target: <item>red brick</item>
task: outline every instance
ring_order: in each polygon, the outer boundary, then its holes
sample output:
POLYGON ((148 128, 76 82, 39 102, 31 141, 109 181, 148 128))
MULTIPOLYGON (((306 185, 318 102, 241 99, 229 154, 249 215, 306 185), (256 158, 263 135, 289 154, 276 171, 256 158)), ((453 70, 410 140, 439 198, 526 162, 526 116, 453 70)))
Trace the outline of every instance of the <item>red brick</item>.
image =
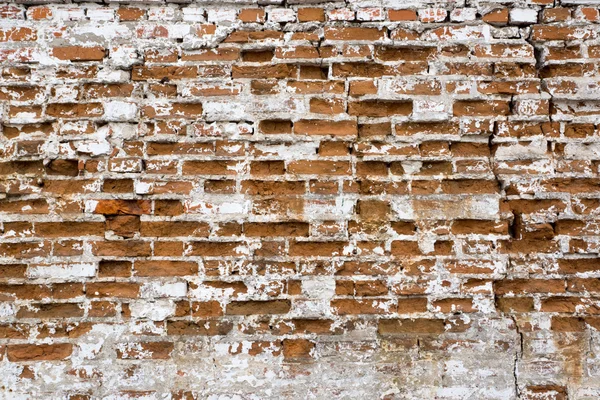
POLYGON ((63 360, 69 357, 72 352, 72 344, 68 343, 61 343, 57 344, 42 344, 38 345, 20 344, 15 344, 7 346, 7 356, 9 361, 14 362, 39 361, 48 361, 63 360))
POLYGON ((100 61, 104 58, 106 53, 104 48, 99 46, 90 47, 74 46, 69 46, 65 47, 56 47, 52 48, 52 56, 57 58, 61 60, 80 61, 100 61))

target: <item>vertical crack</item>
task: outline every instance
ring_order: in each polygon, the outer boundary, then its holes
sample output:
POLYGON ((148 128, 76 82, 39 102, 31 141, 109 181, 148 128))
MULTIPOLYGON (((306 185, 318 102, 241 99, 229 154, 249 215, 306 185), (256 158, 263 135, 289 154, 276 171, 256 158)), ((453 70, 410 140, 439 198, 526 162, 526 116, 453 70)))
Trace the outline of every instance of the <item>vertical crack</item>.
POLYGON ((518 364, 523 355, 524 347, 524 341, 523 334, 520 330, 519 326, 516 319, 514 315, 510 316, 515 326, 516 332, 519 337, 519 346, 516 350, 514 355, 513 372, 514 386, 515 394, 516 398, 520 398, 520 393, 518 383, 519 383, 518 370, 518 364))

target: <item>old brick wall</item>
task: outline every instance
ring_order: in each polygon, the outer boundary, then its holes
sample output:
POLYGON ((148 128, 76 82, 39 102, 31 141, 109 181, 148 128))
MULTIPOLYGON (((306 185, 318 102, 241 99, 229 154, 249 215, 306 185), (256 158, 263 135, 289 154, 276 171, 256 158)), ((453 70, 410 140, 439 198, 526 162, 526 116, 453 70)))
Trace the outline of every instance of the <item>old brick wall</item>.
POLYGON ((600 398, 600 135, 599 10, 595 0, 446 1, 354 0, 323 2, 316 0, 240 0, 169 3, 160 0, 71 3, 26 0, 0 4, 0 399, 508 399, 553 400, 600 398))

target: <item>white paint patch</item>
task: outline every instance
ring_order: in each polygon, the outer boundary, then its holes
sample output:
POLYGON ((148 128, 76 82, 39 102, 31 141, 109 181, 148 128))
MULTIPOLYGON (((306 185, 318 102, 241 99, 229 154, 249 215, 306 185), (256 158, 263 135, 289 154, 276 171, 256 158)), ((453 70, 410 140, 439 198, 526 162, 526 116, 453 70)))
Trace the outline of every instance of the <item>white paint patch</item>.
POLYGON ((175 314, 176 306, 172 300, 164 299, 153 301, 146 301, 140 300, 129 303, 129 307, 132 317, 138 319, 149 319, 153 321, 162 321, 175 314))
POLYGON ((134 103, 119 101, 113 101, 104 103, 104 118, 109 121, 127 121, 136 119, 138 108, 134 103))
POLYGON ((179 297, 185 297, 187 293, 187 284, 184 282, 175 282, 171 283, 163 282, 147 282, 142 285, 141 292, 141 298, 179 297))
POLYGON ((96 265, 91 263, 76 263, 74 264, 62 264, 40 265, 36 265, 30 266, 27 270, 27 276, 31 279, 62 279, 66 280, 78 278, 94 277, 96 273, 96 265))

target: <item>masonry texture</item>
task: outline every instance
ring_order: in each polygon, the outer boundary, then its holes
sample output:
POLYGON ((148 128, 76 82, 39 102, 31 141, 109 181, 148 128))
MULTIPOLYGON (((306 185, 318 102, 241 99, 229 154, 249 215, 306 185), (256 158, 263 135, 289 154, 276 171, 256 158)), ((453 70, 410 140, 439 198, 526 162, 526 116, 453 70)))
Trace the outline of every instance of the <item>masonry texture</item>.
POLYGON ((555 400, 600 398, 600 113, 600 16, 596 0, 447 1, 403 0, 355 0, 324 2, 312 0, 241 0, 168 3, 160 0, 69 3, 37 1, 0 3, 0 399, 504 399, 555 400))

